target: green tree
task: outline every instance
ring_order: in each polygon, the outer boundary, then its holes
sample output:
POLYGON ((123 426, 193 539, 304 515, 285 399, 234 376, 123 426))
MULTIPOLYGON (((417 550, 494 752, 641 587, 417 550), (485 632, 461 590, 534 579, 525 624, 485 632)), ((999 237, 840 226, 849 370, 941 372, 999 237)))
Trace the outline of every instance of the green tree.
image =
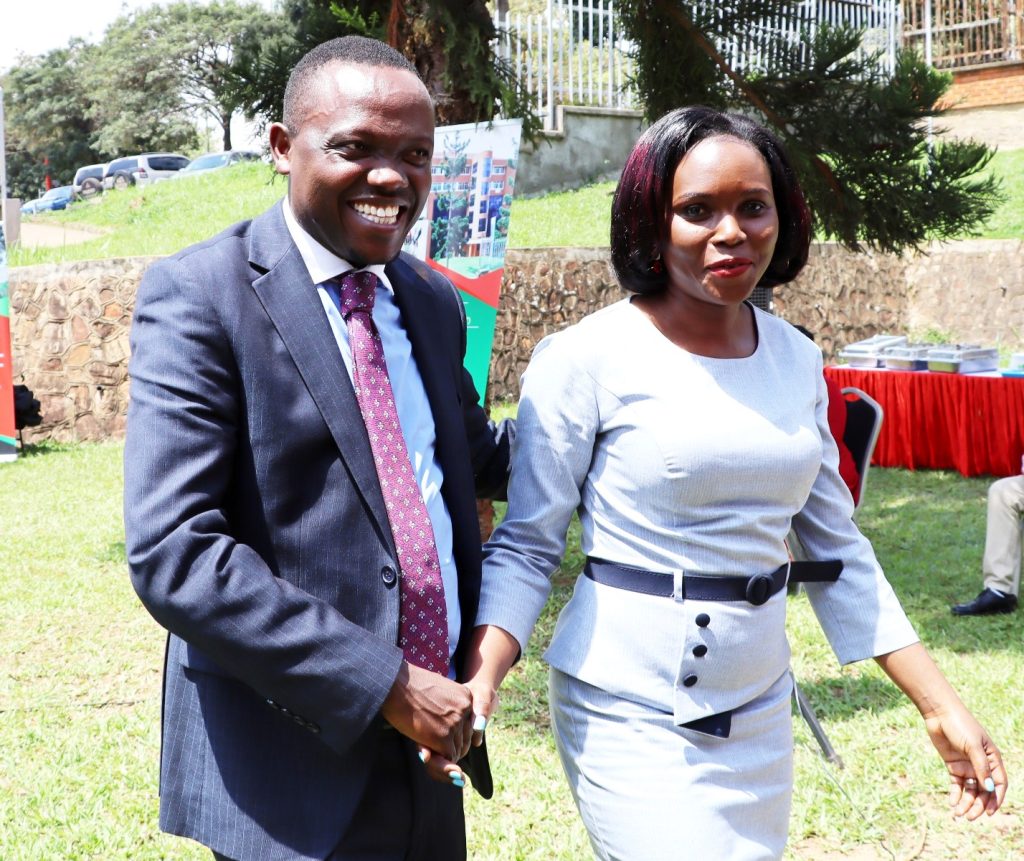
POLYGON ((55 185, 69 184, 78 166, 104 160, 108 154, 93 144, 96 128, 88 113, 90 101, 83 79, 93 49, 80 40, 73 40, 67 46, 36 57, 23 58, 4 78, 7 160, 10 193, 15 197, 34 198, 43 189, 47 173, 55 185))
POLYGON ((93 61, 86 70, 85 82, 93 100, 87 113, 95 126, 94 147, 116 155, 149 150, 191 150, 198 147, 199 139, 193 112, 183 97, 178 58, 167 53, 168 36, 161 31, 162 16, 148 8, 124 15, 113 22, 92 55, 93 61))
POLYGON ((239 60, 242 100, 247 111, 265 125, 280 118, 287 76, 298 59, 313 46, 334 37, 355 34, 381 39, 398 48, 418 69, 434 99, 438 124, 488 121, 500 114, 524 119, 523 135, 530 140, 541 128, 535 114, 533 98, 515 78, 512 68, 498 61, 491 48, 495 30, 484 0, 289 0, 284 0, 282 14, 292 30, 245 49, 239 60))
POLYGON ((649 119, 653 120, 679 105, 698 104, 747 113, 772 128, 785 143, 805 188, 818 232, 854 249, 866 246, 886 252, 921 246, 927 241, 971 234, 994 210, 1000 199, 997 180, 982 173, 993 152, 977 142, 935 141, 929 133, 929 119, 942 116, 938 103, 950 84, 950 76, 930 68, 913 51, 899 51, 891 74, 870 52, 860 51, 863 34, 851 28, 820 26, 810 33, 797 14, 799 3, 782 0, 735 0, 728 4, 671 0, 626 0, 619 18, 633 46, 636 62, 635 83, 649 119), (732 66, 721 46, 731 43, 744 44, 758 62, 746 70, 732 66), (781 20, 788 25, 782 28, 767 23, 781 20))
POLYGON ((259 46, 287 30, 285 19, 254 3, 241 3, 234 0, 218 0, 207 5, 198 5, 193 2, 175 2, 163 8, 149 10, 150 25, 160 36, 150 44, 169 60, 176 70, 178 90, 184 105, 196 115, 210 118, 221 128, 223 149, 232 149, 230 123, 242 106, 241 58, 249 55, 259 46))

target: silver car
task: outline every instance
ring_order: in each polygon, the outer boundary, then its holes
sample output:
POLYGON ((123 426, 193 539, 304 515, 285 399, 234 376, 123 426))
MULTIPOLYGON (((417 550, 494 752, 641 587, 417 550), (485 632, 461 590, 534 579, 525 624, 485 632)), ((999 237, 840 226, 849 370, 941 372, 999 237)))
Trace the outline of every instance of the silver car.
POLYGON ((189 158, 175 153, 143 153, 136 156, 119 158, 112 161, 107 165, 103 180, 104 189, 125 188, 132 184, 145 185, 172 177, 180 170, 189 164, 189 158))

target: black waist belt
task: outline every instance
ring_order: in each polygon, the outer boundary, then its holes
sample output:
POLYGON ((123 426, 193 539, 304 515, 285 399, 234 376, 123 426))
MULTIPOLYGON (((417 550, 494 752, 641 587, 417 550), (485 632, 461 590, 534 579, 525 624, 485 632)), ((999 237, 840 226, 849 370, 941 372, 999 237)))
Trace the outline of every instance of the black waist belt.
MULTIPOLYGON (((834 582, 839 578, 844 564, 839 560, 823 561, 793 561, 769 573, 746 576, 714 576, 683 573, 681 598, 706 601, 747 601, 756 606, 763 604, 786 585, 788 568, 788 582, 834 582)), ((674 578, 671 573, 653 572, 590 557, 584 568, 584 575, 598 583, 653 596, 670 597, 674 596, 674 578)))

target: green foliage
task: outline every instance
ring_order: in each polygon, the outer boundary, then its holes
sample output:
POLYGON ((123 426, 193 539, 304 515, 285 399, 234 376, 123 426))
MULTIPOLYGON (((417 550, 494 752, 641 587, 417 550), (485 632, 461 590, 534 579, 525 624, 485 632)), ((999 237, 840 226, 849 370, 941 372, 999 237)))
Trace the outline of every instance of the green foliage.
POLYGON ((154 26, 153 9, 143 9, 120 17, 108 28, 102 41, 97 47, 83 77, 91 99, 87 112, 96 129, 94 139, 97 149, 114 156, 150 150, 188 151, 197 149, 199 140, 193 117, 181 97, 176 59, 164 52, 164 34, 154 26))
POLYGON ((791 42, 781 31, 799 32, 798 4, 789 0, 741 0, 727 5, 680 3, 675 0, 639 0, 620 19, 635 47, 635 81, 649 118, 655 119, 679 105, 698 104, 747 113, 773 129, 787 147, 811 205, 816 231, 853 249, 863 246, 890 252, 976 232, 1000 204, 999 186, 984 170, 992 154, 985 146, 967 141, 929 145, 928 119, 942 115, 937 103, 948 87, 951 77, 928 67, 913 51, 899 51, 892 75, 882 69, 875 55, 859 53, 862 33, 848 28, 821 26, 791 42), (715 46, 734 42, 747 45, 748 52, 761 58, 757 67, 745 73, 733 68, 715 46), (781 20, 787 26, 762 26, 767 19, 781 20))
POLYGON ((91 61, 93 49, 74 39, 67 47, 26 59, 12 69, 2 80, 5 102, 8 191, 10 196, 31 199, 42 193, 46 174, 50 175, 54 185, 69 185, 78 166, 102 161, 105 153, 94 145, 95 125, 87 114, 88 92, 83 80, 83 72, 91 61))
POLYGON ((192 114, 211 118, 222 130, 223 149, 232 148, 230 121, 242 106, 241 91, 243 84, 240 71, 240 59, 284 29, 284 19, 255 3, 242 3, 235 0, 220 0, 204 5, 180 1, 148 10, 152 26, 160 32, 160 50, 175 66, 180 97, 192 114))
POLYGON ((404 0, 285 0, 283 12, 291 31, 280 33, 258 45, 252 45, 239 55, 239 96, 248 113, 265 126, 281 117, 286 80, 297 60, 316 44, 342 35, 355 34, 381 39, 398 48, 417 68, 434 100, 438 125, 491 121, 499 111, 506 117, 524 117, 523 137, 531 141, 542 127, 534 112, 534 99, 515 77, 513 69, 495 57, 490 46, 496 34, 484 0, 404 0))

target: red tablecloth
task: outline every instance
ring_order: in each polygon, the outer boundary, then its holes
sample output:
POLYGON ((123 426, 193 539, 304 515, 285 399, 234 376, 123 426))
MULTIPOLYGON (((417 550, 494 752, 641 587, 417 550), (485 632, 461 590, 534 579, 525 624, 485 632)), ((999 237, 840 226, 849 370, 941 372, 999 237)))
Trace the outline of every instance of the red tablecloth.
POLYGON ((830 366, 824 372, 842 387, 855 386, 864 390, 882 406, 885 416, 872 464, 916 468, 954 469, 966 476, 989 474, 995 476, 1015 475, 1021 473, 1021 456, 1024 451, 1024 379, 989 375, 974 375, 858 369, 830 366))

